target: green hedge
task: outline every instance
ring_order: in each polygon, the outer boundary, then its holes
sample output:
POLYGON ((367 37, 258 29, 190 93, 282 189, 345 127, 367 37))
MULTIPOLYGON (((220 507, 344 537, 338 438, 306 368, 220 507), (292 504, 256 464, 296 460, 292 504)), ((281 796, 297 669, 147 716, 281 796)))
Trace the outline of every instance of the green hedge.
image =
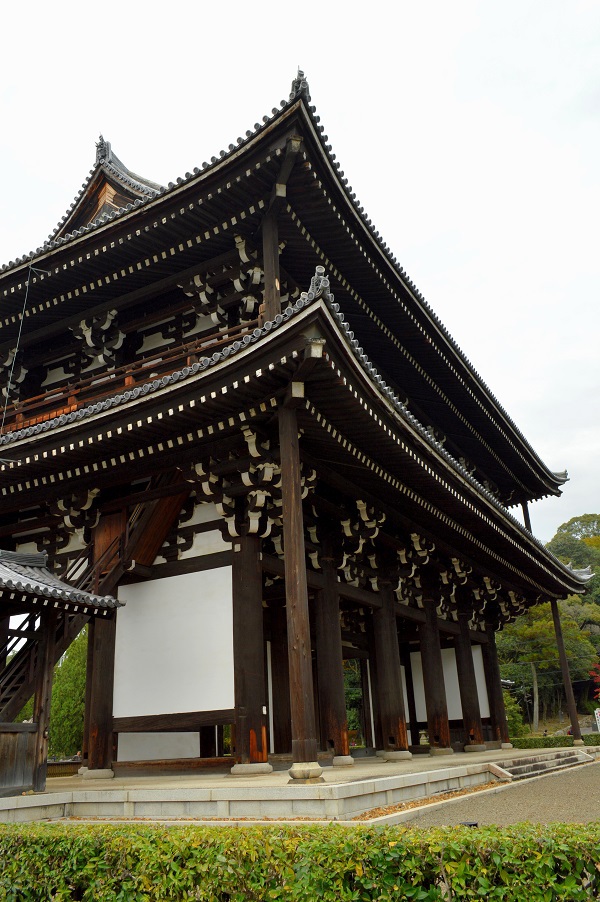
POLYGON ((571 902, 600 898, 599 856, 600 824, 541 827, 525 824, 507 828, 448 828, 424 831, 407 828, 340 827, 334 826, 219 828, 181 826, 36 824, 24 826, 0 825, 0 898, 12 902, 132 900, 205 900, 211 902, 253 902, 257 900, 294 900, 328 902, 352 900, 453 900, 476 899, 537 902, 563 899, 571 902))
MULTIPOLYGON (((562 736, 534 737, 519 737, 511 738, 511 742, 515 748, 524 749, 557 748, 573 747, 574 740, 572 736, 562 736)), ((584 734, 582 738, 585 746, 600 746, 600 733, 584 734)))

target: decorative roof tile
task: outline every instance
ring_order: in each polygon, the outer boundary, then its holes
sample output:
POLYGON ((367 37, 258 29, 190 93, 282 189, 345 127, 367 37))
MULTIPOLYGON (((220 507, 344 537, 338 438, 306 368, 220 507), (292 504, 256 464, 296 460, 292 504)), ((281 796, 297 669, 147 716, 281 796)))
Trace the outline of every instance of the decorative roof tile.
POLYGON ((0 549, 0 594, 5 591, 30 596, 34 602, 55 601, 63 605, 74 606, 95 609, 115 609, 123 604, 111 596, 100 596, 81 591, 64 582, 47 569, 47 554, 11 552, 0 549))

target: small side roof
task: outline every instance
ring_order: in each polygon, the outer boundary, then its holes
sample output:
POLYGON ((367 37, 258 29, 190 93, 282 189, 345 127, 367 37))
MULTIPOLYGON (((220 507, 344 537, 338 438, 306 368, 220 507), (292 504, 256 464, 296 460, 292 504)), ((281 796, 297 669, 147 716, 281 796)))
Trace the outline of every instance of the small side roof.
POLYGON ((73 202, 54 231, 49 237, 51 241, 70 233, 75 230, 109 217, 137 200, 148 200, 165 190, 158 184, 129 170, 112 150, 111 143, 101 135, 96 145, 96 163, 73 202))
POLYGON ((23 553, 0 550, 0 601, 7 598, 12 602, 16 601, 28 604, 38 604, 41 608, 51 601, 64 608, 75 609, 93 609, 90 613, 116 609, 123 604, 111 596, 100 596, 79 590, 58 578, 47 567, 47 555, 43 553, 23 553))

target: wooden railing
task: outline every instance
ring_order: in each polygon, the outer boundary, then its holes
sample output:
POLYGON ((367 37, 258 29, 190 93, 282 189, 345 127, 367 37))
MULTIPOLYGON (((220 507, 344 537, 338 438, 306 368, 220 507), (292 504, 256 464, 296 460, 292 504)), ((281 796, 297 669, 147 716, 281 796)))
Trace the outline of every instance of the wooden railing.
POLYGON ((168 375, 196 362, 202 357, 208 356, 232 343, 258 326, 258 319, 229 329, 203 335, 192 341, 173 348, 160 348, 134 362, 115 369, 94 373, 74 384, 68 383, 51 388, 39 395, 9 404, 7 408, 3 431, 10 432, 58 417, 150 381, 168 375))

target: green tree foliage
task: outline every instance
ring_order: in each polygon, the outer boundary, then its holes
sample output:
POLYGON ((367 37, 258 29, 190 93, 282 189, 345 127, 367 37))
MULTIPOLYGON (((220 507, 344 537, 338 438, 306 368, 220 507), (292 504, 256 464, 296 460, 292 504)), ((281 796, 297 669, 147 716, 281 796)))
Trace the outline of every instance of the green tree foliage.
POLYGON ((70 646, 55 668, 50 715, 49 744, 49 754, 59 757, 69 757, 81 750, 83 734, 87 651, 87 629, 84 629, 70 646))
MULTIPOLYGON (((520 693, 525 703, 532 704, 534 681, 537 677, 541 707, 545 716, 562 703, 562 680, 550 603, 548 603, 534 606, 503 630, 498 636, 498 651, 502 677, 515 682, 515 691, 520 693)), ((590 669, 597 661, 596 649, 590 640, 589 630, 581 628, 576 619, 571 614, 566 604, 561 611, 562 629, 572 682, 583 681, 587 684, 590 669)))
POLYGON ((503 691, 505 709, 509 736, 512 738, 524 736, 527 732, 527 728, 524 723, 521 709, 519 703, 507 690, 503 691))
POLYGON ((588 585, 586 593, 586 599, 600 605, 600 514, 585 514, 580 516, 573 518, 560 526, 552 540, 546 546, 555 556, 565 563, 572 563, 575 568, 583 568, 590 566, 597 575, 588 585))

